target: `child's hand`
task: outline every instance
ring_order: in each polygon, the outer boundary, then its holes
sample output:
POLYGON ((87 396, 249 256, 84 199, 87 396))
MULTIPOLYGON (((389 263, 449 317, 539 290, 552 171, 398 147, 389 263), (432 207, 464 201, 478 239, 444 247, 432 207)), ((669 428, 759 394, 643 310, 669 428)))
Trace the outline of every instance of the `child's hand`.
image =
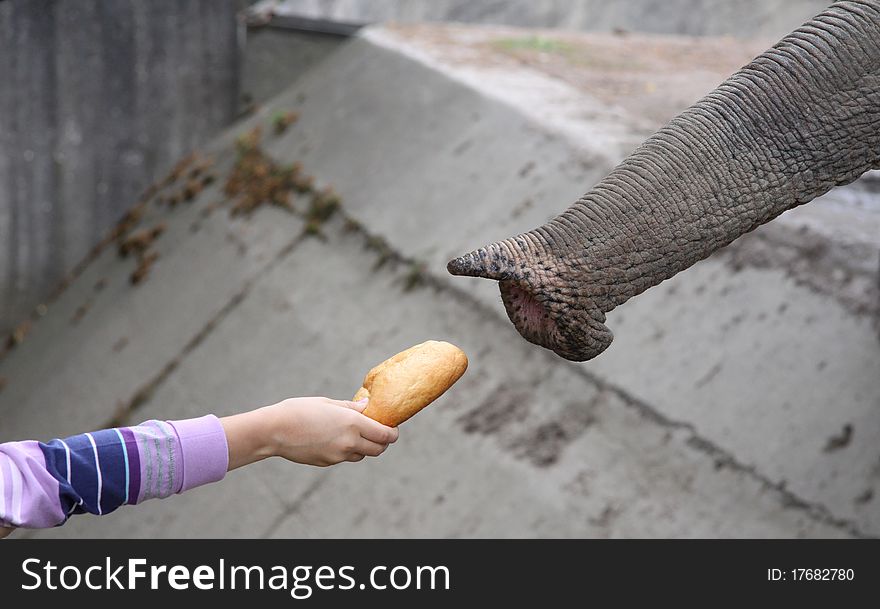
POLYGON ((290 398, 276 404, 245 413, 221 419, 229 447, 229 471, 269 456, 280 456, 294 462, 319 466, 327 466, 346 461, 360 461, 366 456, 377 456, 398 439, 398 430, 381 424, 361 414, 367 404, 333 400, 321 397, 290 398))
POLYGON ((321 397, 307 398, 293 398, 266 408, 274 422, 272 427, 276 454, 294 462, 322 466, 332 465, 344 461, 360 461, 366 456, 378 456, 398 438, 398 430, 381 424, 361 414, 367 402, 359 403, 333 400, 321 397))

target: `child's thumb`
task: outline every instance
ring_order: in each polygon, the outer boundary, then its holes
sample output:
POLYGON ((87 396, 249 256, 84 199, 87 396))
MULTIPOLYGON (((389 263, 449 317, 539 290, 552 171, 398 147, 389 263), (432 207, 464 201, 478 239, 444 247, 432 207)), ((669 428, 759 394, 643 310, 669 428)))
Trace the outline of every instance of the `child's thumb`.
POLYGON ((363 398, 358 401, 343 401, 342 404, 343 406, 357 411, 358 412, 362 413, 365 409, 368 403, 368 398, 363 398))

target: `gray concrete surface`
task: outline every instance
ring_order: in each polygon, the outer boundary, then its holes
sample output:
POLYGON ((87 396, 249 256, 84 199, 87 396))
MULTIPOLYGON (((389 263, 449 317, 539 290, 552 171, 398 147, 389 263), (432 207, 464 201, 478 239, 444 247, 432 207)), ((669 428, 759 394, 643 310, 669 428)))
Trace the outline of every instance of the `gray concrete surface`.
POLYGON ((831 3, 820 0, 647 0, 491 0, 263 0, 254 7, 255 12, 302 16, 317 19, 330 19, 356 23, 413 22, 452 22, 557 28, 587 31, 611 31, 615 29, 650 33, 713 36, 724 35, 742 37, 781 37, 831 3))
MULTIPOLYGON (((79 517, 63 527, 34 536, 332 536, 421 537, 425 536, 782 537, 876 536, 880 530, 876 491, 880 483, 880 349, 873 312, 807 281, 825 270, 844 245, 876 252, 876 245, 847 227, 846 217, 856 208, 874 219, 871 186, 796 210, 610 314, 618 338, 606 354, 589 363, 574 365, 522 340, 506 319, 493 283, 446 276, 445 260, 476 245, 532 227, 561 210, 604 174, 651 122, 520 61, 518 69, 479 57, 447 63, 436 35, 423 44, 400 29, 373 29, 336 52, 245 123, 237 125, 209 146, 221 177, 232 162, 234 138, 254 124, 267 125, 276 111, 296 109, 302 118, 281 137, 266 135, 265 149, 280 161, 296 161, 342 195, 344 212, 323 228, 327 240, 302 236, 299 216, 269 208, 248 219, 231 219, 223 207, 204 218, 204 210, 221 199, 218 183, 187 206, 151 210, 145 226, 164 219, 170 228, 155 244, 162 257, 143 286, 126 284, 132 265, 109 250, 100 255, 36 325, 30 337, 0 362, 7 385, 0 395, 0 440, 62 435, 115 422, 229 413, 292 395, 350 396, 372 364, 427 337, 457 341, 470 355, 471 368, 455 389, 403 427, 400 441, 382 459, 317 470, 272 460, 234 473, 223 483, 102 517, 79 517), (526 114, 520 94, 530 83, 555 93, 526 114), (582 103, 599 113, 565 114, 565 120, 541 120, 582 103), (840 221, 824 232, 809 223, 833 212, 840 221), (854 431, 848 442, 828 443, 848 423, 854 431), (789 252, 814 245, 804 264, 789 252), (375 248, 377 236, 386 239, 388 251, 375 248)), ((857 283, 878 268, 871 262, 844 268, 857 283)))
POLYGON ((241 96, 243 105, 251 103, 262 104, 285 89, 300 76, 311 69, 347 41, 346 37, 318 32, 299 31, 281 28, 252 26, 246 28, 245 51, 242 56, 241 79, 241 96))
POLYGON ((111 225, 174 160, 213 137, 236 116, 239 81, 236 11, 246 4, 240 0, 139 1, 11 0, 0 3, 0 232, 0 336, 22 320, 57 287, 63 277, 81 261, 111 225))

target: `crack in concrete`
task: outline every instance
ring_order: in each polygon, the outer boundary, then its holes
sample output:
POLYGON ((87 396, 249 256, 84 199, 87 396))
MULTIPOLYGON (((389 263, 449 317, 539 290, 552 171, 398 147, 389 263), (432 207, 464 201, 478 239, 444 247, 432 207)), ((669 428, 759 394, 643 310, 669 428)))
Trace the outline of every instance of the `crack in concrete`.
POLYGON ((787 489, 784 481, 776 482, 766 475, 758 471, 757 466, 744 463, 733 454, 714 442, 702 436, 695 425, 666 416, 652 406, 622 389, 573 364, 568 364, 576 373, 600 387, 613 392, 629 407, 636 409, 643 417, 657 424, 669 429, 686 432, 690 436, 685 440, 688 446, 713 458, 717 468, 727 468, 740 473, 759 483, 762 488, 779 494, 784 508, 802 511, 814 520, 842 530, 855 537, 862 538, 877 538, 878 535, 864 531, 851 519, 836 516, 829 508, 820 502, 812 502, 787 489))
POLYGON ((299 511, 303 504, 309 500, 327 481, 328 477, 324 475, 315 480, 292 502, 286 505, 281 513, 280 513, 260 536, 261 539, 265 539, 270 538, 285 521, 299 511))
POLYGON ((130 417, 153 397, 156 391, 180 365, 187 356, 200 346, 219 324, 246 299, 256 282, 271 271, 289 255, 306 236, 300 234, 280 249, 273 258, 246 280, 240 290, 233 295, 220 310, 208 320, 171 360, 166 363, 156 374, 136 391, 129 400, 119 407, 112 418, 104 425, 108 428, 124 426, 130 424, 130 417))
POLYGON ((780 270, 795 283, 815 293, 831 298, 852 315, 871 319, 880 336, 880 266, 876 245, 864 242, 841 243, 804 225, 796 228, 777 223, 770 223, 722 248, 716 255, 735 273, 746 267, 761 269, 771 268, 780 270))

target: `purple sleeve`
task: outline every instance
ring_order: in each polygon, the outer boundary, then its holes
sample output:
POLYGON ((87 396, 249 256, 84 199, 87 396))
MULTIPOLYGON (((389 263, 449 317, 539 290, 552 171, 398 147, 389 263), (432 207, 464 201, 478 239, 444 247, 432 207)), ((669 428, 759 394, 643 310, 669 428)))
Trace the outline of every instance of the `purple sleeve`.
POLYGON ((201 485, 220 480, 224 477, 228 466, 228 450, 224 430, 216 416, 208 416, 180 421, 149 421, 134 427, 108 429, 43 443, 30 441, 0 444, 0 526, 40 528, 63 524, 71 514, 83 513, 106 514, 124 504, 135 504, 151 498, 162 498, 201 485))
POLYGON ((214 414, 199 418, 168 422, 176 431, 180 441, 183 469, 180 492, 223 479, 228 469, 228 447, 225 432, 218 418, 214 414))
POLYGON ((53 526, 65 520, 67 516, 62 512, 59 500, 59 483, 46 468, 44 458, 37 441, 13 442, 0 445, 0 525, 9 527, 24 526, 40 528, 53 526))

